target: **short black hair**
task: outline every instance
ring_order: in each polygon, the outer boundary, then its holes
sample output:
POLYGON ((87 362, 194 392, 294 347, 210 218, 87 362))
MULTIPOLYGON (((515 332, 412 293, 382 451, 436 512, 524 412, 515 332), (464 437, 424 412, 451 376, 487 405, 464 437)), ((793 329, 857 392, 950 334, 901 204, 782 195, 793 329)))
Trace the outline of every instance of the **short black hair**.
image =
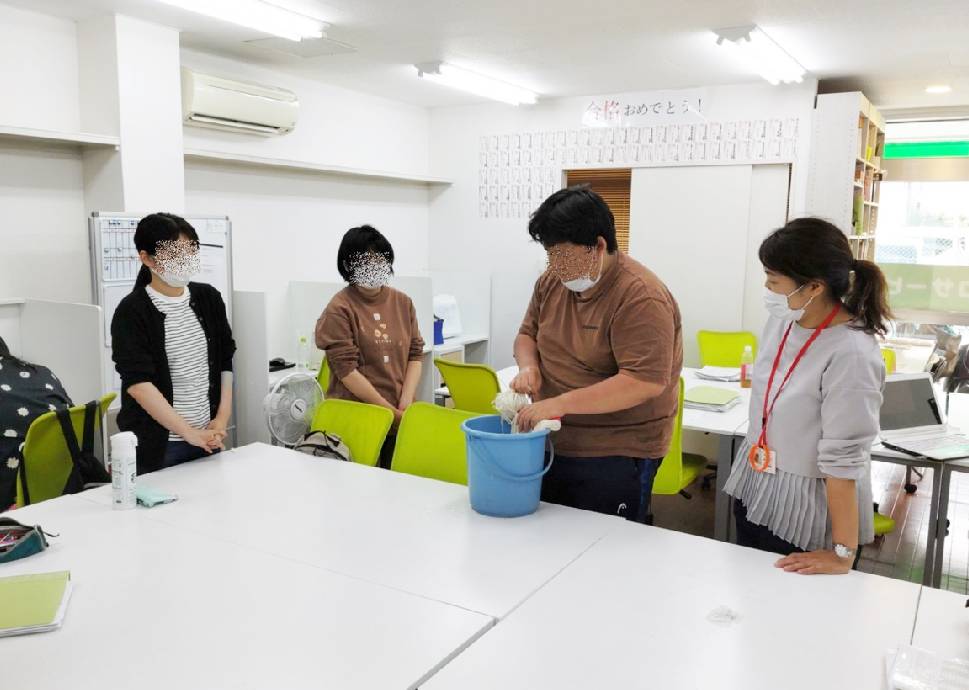
POLYGON ((348 230, 343 237, 338 251, 337 262, 337 267, 340 274, 347 283, 352 283, 352 262, 355 257, 366 252, 373 252, 383 255, 393 268, 394 258, 394 251, 386 237, 375 228, 369 225, 363 225, 348 230))
POLYGON ((618 249, 616 237, 615 222, 613 214, 604 200, 587 185, 578 185, 559 190, 549 196, 531 216, 528 225, 529 236, 547 248, 566 242, 589 247, 595 246, 600 236, 606 241, 607 249, 611 254, 618 249))

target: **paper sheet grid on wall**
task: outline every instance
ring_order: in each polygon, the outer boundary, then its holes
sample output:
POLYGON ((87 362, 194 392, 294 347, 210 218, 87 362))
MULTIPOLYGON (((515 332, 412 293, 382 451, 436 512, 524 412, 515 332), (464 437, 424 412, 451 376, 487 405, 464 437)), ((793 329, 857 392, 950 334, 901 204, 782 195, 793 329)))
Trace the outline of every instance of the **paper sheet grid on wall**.
POLYGON ((568 169, 660 167, 668 166, 776 163, 794 163, 797 155, 798 118, 790 118, 677 124, 636 127, 584 127, 579 129, 492 134, 480 137, 478 191, 479 217, 493 220, 526 218, 551 194, 562 185, 563 171, 568 169))

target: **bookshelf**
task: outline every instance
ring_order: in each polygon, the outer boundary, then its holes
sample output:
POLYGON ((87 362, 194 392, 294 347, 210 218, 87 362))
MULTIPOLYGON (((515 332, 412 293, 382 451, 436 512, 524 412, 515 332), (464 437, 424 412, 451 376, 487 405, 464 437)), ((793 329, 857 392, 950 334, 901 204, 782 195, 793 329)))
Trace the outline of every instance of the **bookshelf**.
POLYGON ((813 147, 808 189, 808 210, 810 214, 828 219, 844 231, 848 238, 855 258, 874 260, 877 234, 881 184, 885 174, 882 164, 885 140, 885 120, 861 92, 818 95, 815 109, 813 147))

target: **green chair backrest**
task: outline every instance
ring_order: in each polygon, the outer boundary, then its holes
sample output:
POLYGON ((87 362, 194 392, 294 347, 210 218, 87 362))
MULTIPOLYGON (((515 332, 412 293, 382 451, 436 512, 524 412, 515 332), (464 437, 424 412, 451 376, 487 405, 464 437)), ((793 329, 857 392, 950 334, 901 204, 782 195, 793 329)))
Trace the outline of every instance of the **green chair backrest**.
POLYGON ((745 346, 751 346, 754 356, 757 354, 757 337, 751 332, 725 332, 701 330, 697 334, 701 366, 740 367, 741 359, 745 346))
POLYGON ((391 468, 396 471, 458 484, 467 484, 466 437, 460 425, 466 420, 477 417, 478 413, 447 408, 423 402, 415 402, 407 408, 401 422, 391 468))
POLYGON ((456 409, 484 414, 496 414, 492 402, 500 391, 500 387, 496 373, 488 366, 477 364, 464 364, 436 358, 434 362, 438 369, 454 403, 456 409))
POLYGON ((394 413, 390 410, 380 406, 331 398, 325 400, 318 406, 313 418, 311 429, 315 431, 325 431, 339 436, 348 447, 355 462, 371 466, 377 465, 382 447, 394 420, 394 413))
MULTIPOLYGON (((25 471, 31 503, 36 503, 61 496, 74 464, 56 414, 52 411, 43 414, 33 420, 26 433, 23 451, 23 461, 20 472, 25 471)), ((85 410, 85 405, 69 407, 69 413, 79 446, 82 445, 85 410)), ((94 430, 96 437, 102 428, 104 416, 117 395, 112 393, 103 397, 99 404, 94 430)), ((25 503, 19 471, 16 483, 16 507, 22 507, 25 503)), ((95 438, 95 448, 99 444, 95 438)))
POLYGON ((881 348, 881 352, 885 365, 887 374, 892 374, 896 372, 897 364, 897 356, 895 350, 888 348, 881 348))
POLYGON ((331 372, 326 357, 324 356, 321 361, 317 377, 317 381, 325 397, 326 393, 327 395, 331 372))
POLYGON ((679 383, 679 390, 678 403, 672 440, 669 450, 662 462, 655 477, 652 492, 653 494, 672 495, 678 494, 683 488, 682 420, 683 416, 684 386, 682 377, 679 383))

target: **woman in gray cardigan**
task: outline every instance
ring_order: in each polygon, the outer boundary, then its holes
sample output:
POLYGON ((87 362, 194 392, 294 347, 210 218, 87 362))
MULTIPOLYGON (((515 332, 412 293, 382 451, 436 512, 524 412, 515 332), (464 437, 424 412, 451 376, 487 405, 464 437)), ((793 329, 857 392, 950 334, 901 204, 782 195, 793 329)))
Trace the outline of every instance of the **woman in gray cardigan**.
POLYGON ((767 274, 765 304, 771 315, 764 332, 754 367, 749 430, 724 489, 735 500, 738 544, 785 554, 776 565, 790 572, 805 574, 847 573, 855 563, 858 546, 873 540, 870 448, 878 433, 885 369, 876 335, 885 333, 889 317, 884 276, 875 263, 854 259, 846 235, 833 225, 817 218, 796 219, 767 237, 758 254, 767 274))

